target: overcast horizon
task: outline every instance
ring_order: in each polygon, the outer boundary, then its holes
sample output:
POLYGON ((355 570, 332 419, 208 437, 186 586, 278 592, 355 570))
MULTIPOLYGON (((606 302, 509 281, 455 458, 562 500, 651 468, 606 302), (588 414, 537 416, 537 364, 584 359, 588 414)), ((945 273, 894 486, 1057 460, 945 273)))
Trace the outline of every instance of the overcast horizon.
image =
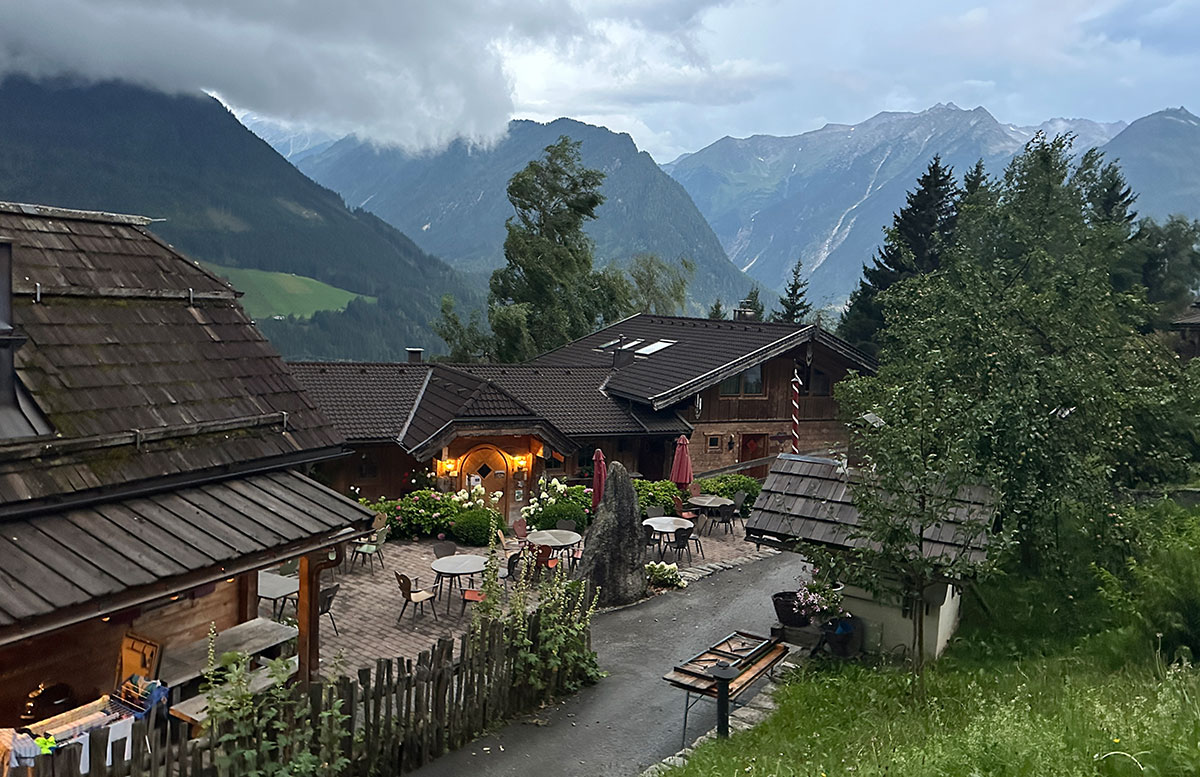
POLYGON ((950 101, 967 110, 981 104, 1001 122, 1031 126, 1056 117, 1128 122, 1163 108, 1194 105, 1199 58, 1200 0, 1067 0, 1047 8, 1030 0, 949 8, 933 0, 905 4, 865 3, 857 9, 771 0, 676 0, 654 3, 631 0, 443 0, 435 4, 373 0, 329 12, 328 5, 311 0, 292 3, 287 14, 230 0, 44 0, 0 9, 0 73, 118 78, 169 91, 209 91, 241 110, 338 135, 352 133, 413 150, 437 148, 459 137, 485 144, 501 135, 510 117, 547 121, 564 116, 627 133, 661 163, 727 136, 794 135, 831 123, 856 124, 884 110, 917 111, 950 101))

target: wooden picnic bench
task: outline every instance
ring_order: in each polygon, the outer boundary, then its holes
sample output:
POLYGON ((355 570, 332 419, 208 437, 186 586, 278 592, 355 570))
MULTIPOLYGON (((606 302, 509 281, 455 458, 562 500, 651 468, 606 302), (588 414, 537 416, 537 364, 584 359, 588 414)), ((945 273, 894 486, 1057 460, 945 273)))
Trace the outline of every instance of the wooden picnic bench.
MULTIPOLYGON (((198 737, 208 717, 209 698, 207 694, 201 694, 172 706, 169 714, 191 726, 191 734, 192 738, 198 737)), ((250 673, 249 692, 257 693, 269 687, 274 682, 268 667, 263 667, 250 673)), ((290 671, 288 677, 294 676, 298 668, 298 658, 294 656, 289 659, 290 671)))
POLYGON ((716 699, 718 694, 718 681, 707 673, 707 669, 722 660, 738 669, 738 674, 729 684, 729 700, 734 701, 757 681, 773 670, 775 666, 785 658, 790 649, 775 638, 769 638, 737 631, 668 672, 662 678, 673 686, 686 691, 682 738, 685 746, 688 715, 691 707, 701 699, 708 698, 716 699))
MULTIPOLYGON (((298 629, 266 618, 258 618, 234 626, 219 633, 215 640, 215 652, 218 657, 227 652, 239 652, 255 656, 268 653, 298 636, 298 629)), ((204 638, 178 648, 164 649, 159 670, 159 679, 171 689, 171 700, 173 705, 181 701, 181 688, 202 676, 208 665, 208 639, 204 638)))

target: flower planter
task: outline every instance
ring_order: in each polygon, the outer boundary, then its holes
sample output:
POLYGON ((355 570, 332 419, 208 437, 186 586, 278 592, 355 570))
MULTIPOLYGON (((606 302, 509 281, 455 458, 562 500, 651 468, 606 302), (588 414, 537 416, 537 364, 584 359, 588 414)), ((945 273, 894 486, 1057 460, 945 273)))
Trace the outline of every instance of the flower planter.
POLYGON ((783 591, 772 594, 772 602, 778 619, 781 625, 788 627, 800 627, 809 626, 812 617, 797 612, 795 608, 796 596, 796 591, 783 591))

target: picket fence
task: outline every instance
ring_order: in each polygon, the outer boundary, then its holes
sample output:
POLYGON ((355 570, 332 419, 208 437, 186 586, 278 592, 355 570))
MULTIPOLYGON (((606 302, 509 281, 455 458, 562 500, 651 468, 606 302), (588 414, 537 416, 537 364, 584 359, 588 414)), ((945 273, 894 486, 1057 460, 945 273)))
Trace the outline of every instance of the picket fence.
MULTIPOLYGON (((341 712, 348 715, 347 734, 333 750, 349 759, 349 766, 339 774, 349 777, 404 774, 418 768, 446 752, 463 746, 500 721, 535 710, 581 679, 544 666, 534 668, 535 678, 521 665, 518 647, 506 637, 503 623, 486 624, 477 638, 465 634, 456 641, 444 638, 414 659, 379 659, 374 668, 360 669, 355 678, 345 677, 308 687, 309 711, 304 720, 288 721, 288 731, 311 731, 312 753, 322 752, 322 710, 328 710, 335 699, 341 699, 341 712)), ((189 739, 188 727, 171 725, 174 735, 139 720, 132 729, 129 759, 125 759, 125 740, 107 742, 107 730, 98 730, 89 736, 89 777, 240 777, 223 762, 219 732, 211 732, 197 739, 189 739)), ((30 770, 33 777, 77 777, 80 773, 80 744, 72 744, 37 758, 30 770)), ((539 636, 539 619, 535 612, 528 621, 529 635, 536 652, 539 636)))

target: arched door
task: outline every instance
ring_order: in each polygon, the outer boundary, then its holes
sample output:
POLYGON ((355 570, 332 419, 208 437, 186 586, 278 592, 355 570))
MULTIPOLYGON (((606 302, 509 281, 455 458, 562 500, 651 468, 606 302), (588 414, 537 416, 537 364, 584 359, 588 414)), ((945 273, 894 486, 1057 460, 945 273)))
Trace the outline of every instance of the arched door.
POLYGON ((482 485, 488 495, 498 491, 503 495, 496 506, 501 513, 505 522, 509 522, 509 510, 511 487, 511 474, 508 467, 508 459, 499 449, 490 445, 480 445, 468 452, 464 457, 460 471, 462 476, 462 487, 471 490, 475 484, 482 485))

